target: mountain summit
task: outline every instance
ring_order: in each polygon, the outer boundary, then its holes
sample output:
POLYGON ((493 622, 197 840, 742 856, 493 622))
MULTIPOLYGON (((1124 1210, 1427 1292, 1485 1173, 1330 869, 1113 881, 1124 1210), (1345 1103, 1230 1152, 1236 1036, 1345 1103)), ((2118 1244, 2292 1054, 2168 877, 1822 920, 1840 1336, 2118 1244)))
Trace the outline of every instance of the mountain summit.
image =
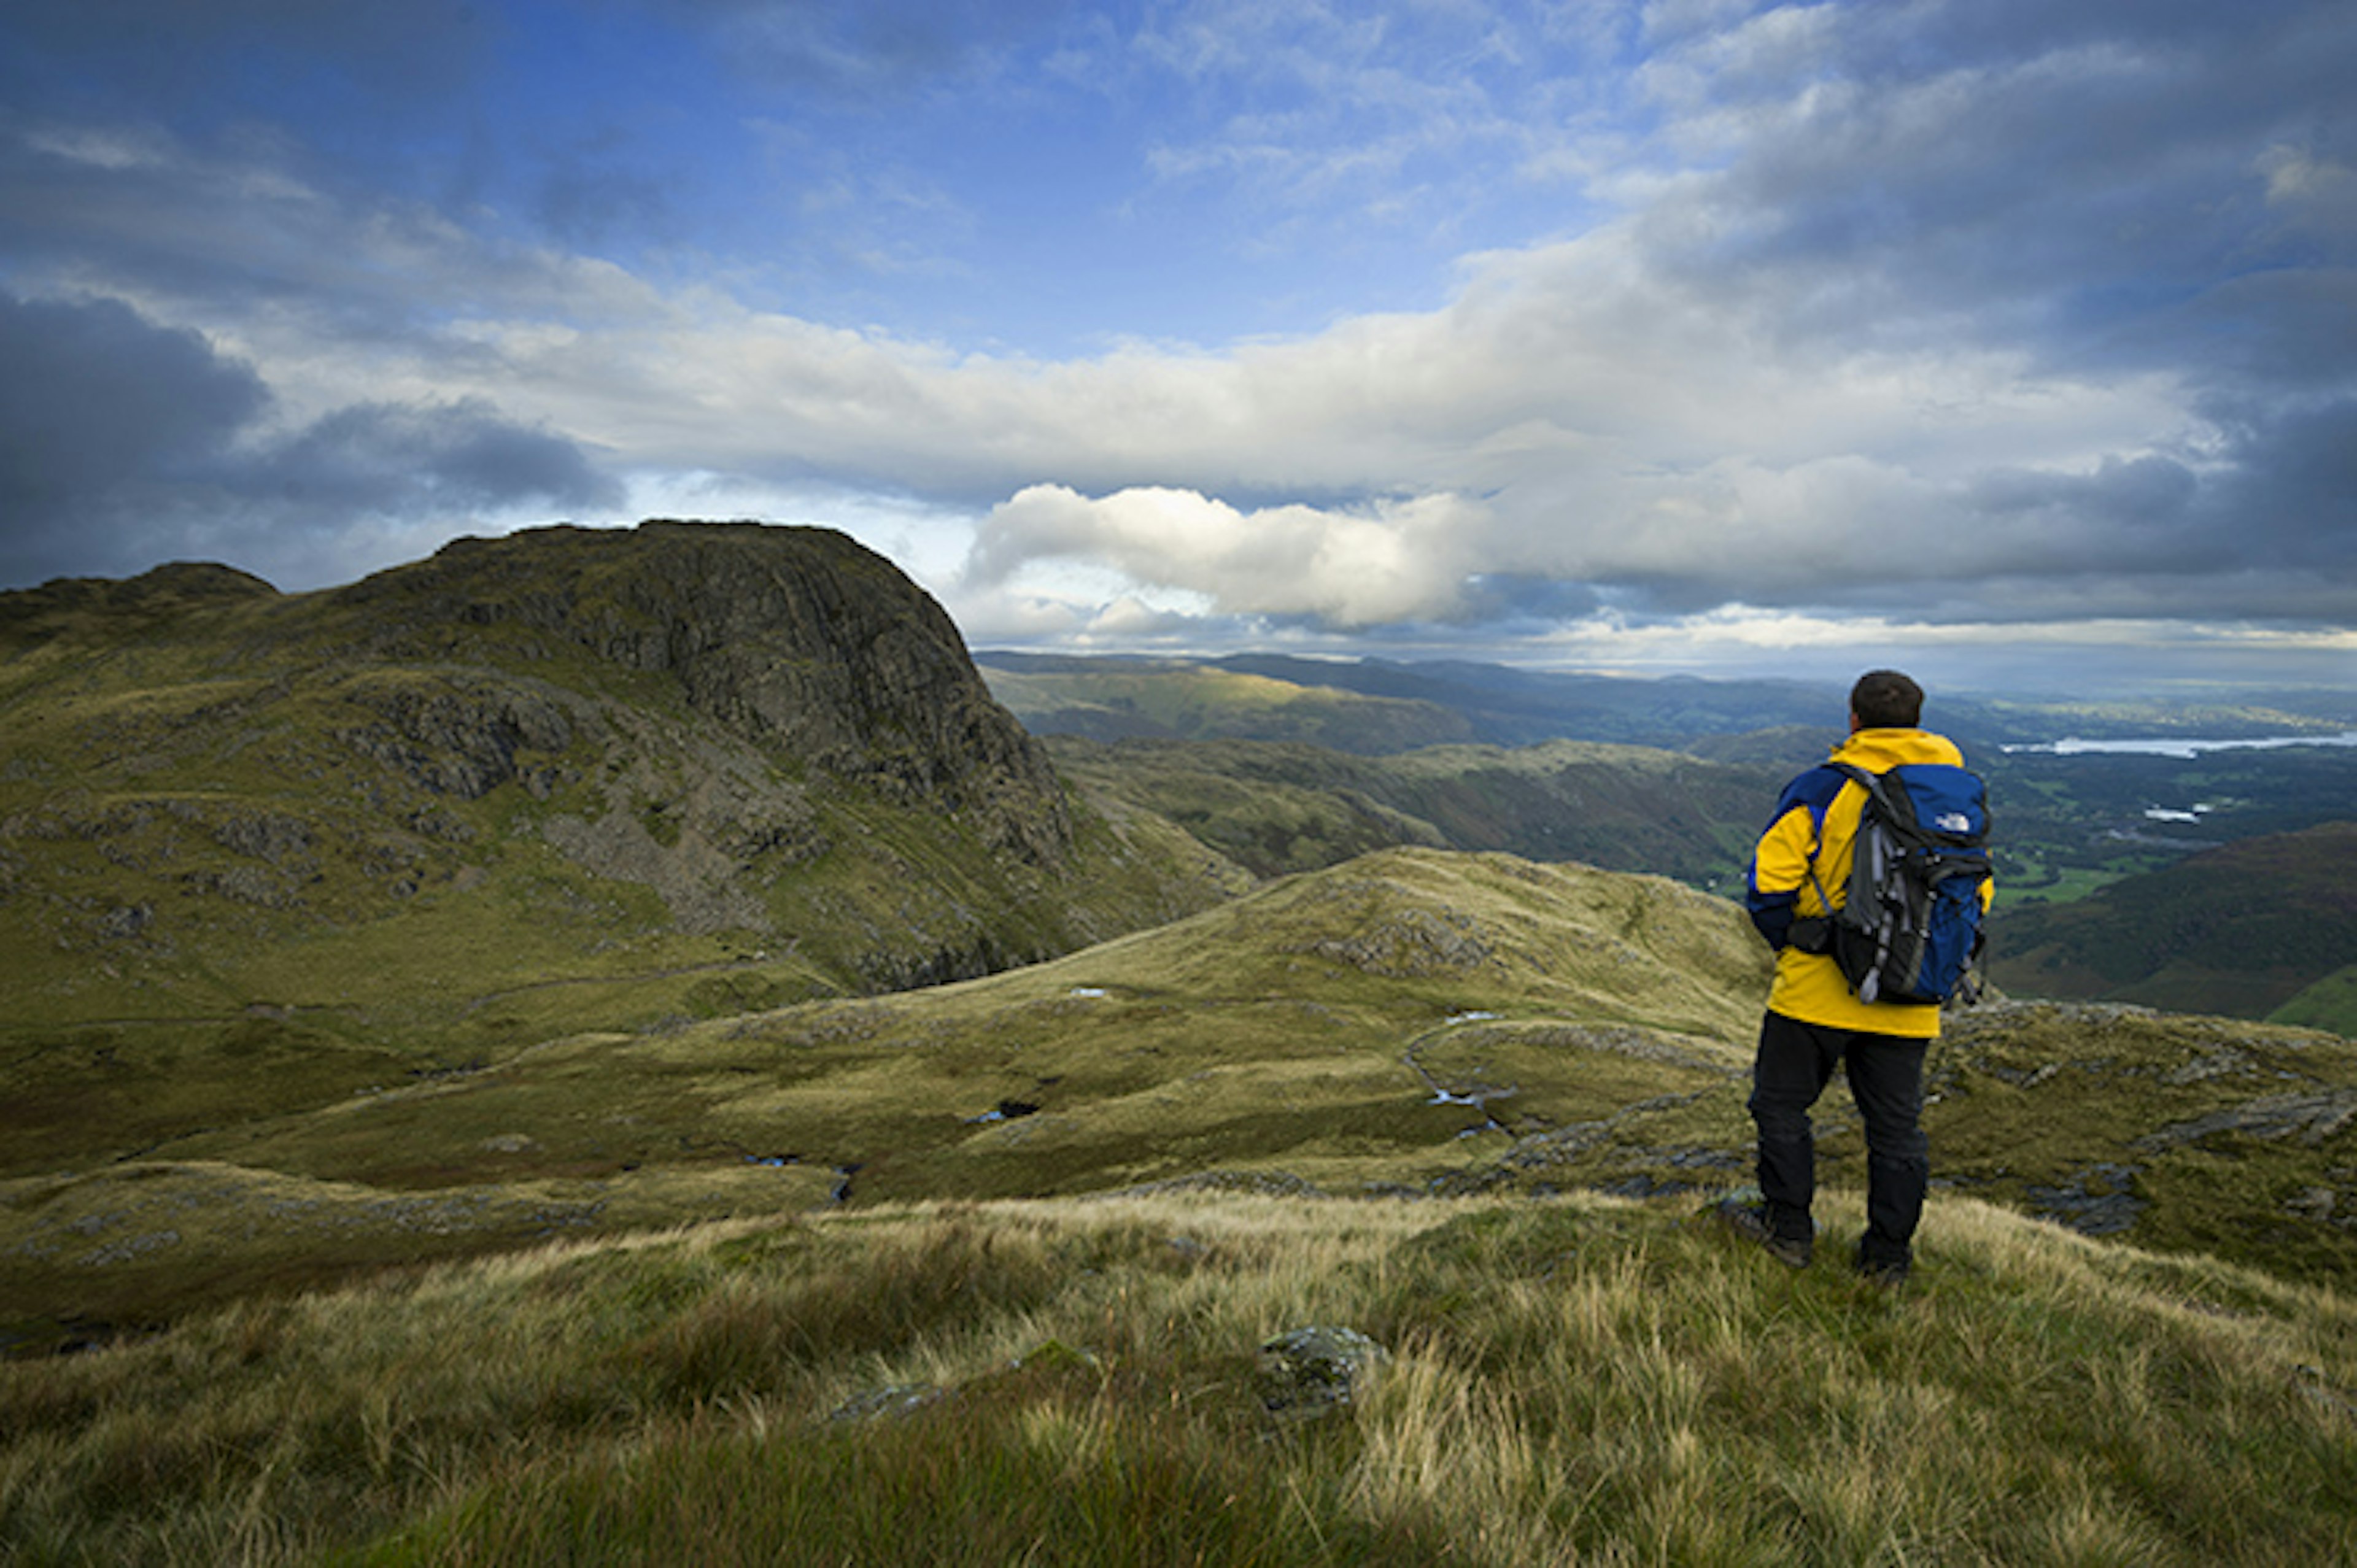
POLYGON ((457 1058, 551 1023, 627 1026, 976 975, 1203 907, 1215 891, 1154 843, 1135 844, 1069 804, 1043 750, 990 695, 942 609, 883 558, 828 529, 655 521, 626 532, 560 527, 459 542, 343 588, 289 596, 228 566, 180 563, 125 582, 65 580, 0 596, 0 939, 13 954, 7 1028, 136 1027, 142 1042, 264 1015, 286 1027, 429 1046, 457 1058))
POLYGON ((988 843, 1037 865, 1054 865, 1072 848, 1072 830, 1045 752, 988 693, 948 615, 893 565, 841 533, 824 529, 651 521, 629 532, 562 527, 450 543, 427 561, 382 573, 326 596, 367 630, 372 661, 525 661, 584 655, 623 671, 669 677, 690 709, 774 757, 793 759, 804 771, 874 788, 899 803, 967 815, 988 843))

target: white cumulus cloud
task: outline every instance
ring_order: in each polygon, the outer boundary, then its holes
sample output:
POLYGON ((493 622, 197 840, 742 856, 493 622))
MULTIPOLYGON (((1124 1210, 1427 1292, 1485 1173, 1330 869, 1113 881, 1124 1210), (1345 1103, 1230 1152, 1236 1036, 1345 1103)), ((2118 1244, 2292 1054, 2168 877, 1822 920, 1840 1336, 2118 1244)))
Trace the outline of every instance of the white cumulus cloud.
POLYGON ((1484 559, 1491 519, 1482 505, 1452 495, 1434 494, 1331 511, 1298 503, 1246 510, 1192 490, 1144 486, 1092 498, 1062 485, 1028 486, 983 520, 968 565, 968 575, 982 585, 1006 581, 1034 562, 1075 560, 1110 567, 1136 583, 1171 585, 1200 595, 1222 614, 1281 618, 1308 617, 1340 627, 1362 627, 1415 618, 1444 618, 1461 605, 1463 583, 1484 559))

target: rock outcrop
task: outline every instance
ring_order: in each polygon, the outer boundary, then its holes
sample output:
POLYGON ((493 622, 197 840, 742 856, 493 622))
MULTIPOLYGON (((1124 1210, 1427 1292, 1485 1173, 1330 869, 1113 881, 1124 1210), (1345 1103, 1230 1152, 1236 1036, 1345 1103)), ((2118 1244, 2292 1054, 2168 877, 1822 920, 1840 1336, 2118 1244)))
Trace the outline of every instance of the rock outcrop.
MULTIPOLYGON (((382 648, 432 656, 538 633, 543 655, 560 643, 626 671, 672 677, 691 707, 768 751, 832 778, 871 785, 899 801, 968 815, 994 847, 1049 866, 1070 852, 1073 831, 1046 752, 991 696, 946 612, 889 563, 841 533, 823 529, 652 521, 629 532, 562 527, 450 543, 428 561, 376 575, 331 596, 363 616, 382 648), (469 629, 511 633, 502 639, 469 639, 469 629)), ((509 712, 480 726, 495 755, 518 718, 509 712)))

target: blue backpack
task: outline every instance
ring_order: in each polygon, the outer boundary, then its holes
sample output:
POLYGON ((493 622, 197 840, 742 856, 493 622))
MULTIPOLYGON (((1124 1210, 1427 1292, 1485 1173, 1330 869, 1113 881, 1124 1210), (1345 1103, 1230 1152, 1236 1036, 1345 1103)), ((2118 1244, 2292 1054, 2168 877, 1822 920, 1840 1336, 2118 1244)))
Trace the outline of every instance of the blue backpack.
MULTIPOLYGON (((1848 763, 1830 765, 1865 790, 1845 901, 1831 917, 1830 953, 1860 1001, 1918 1004, 1977 1001, 1980 988, 1975 972, 1983 953, 1981 888, 1990 876, 1986 785, 1978 776, 1957 765, 1905 763, 1878 775, 1848 763)), ((1818 884, 1819 899, 1832 905, 1818 884)))

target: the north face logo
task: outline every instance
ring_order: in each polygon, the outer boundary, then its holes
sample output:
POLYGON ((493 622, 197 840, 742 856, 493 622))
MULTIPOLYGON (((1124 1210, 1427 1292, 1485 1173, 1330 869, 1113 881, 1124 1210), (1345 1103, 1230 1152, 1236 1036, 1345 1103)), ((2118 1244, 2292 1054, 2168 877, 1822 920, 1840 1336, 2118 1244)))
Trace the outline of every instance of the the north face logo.
POLYGON ((1951 811, 1940 814, 1935 820, 1936 825, 1943 832, 1960 834, 1970 833, 1973 825, 1970 817, 1963 813, 1951 811))

